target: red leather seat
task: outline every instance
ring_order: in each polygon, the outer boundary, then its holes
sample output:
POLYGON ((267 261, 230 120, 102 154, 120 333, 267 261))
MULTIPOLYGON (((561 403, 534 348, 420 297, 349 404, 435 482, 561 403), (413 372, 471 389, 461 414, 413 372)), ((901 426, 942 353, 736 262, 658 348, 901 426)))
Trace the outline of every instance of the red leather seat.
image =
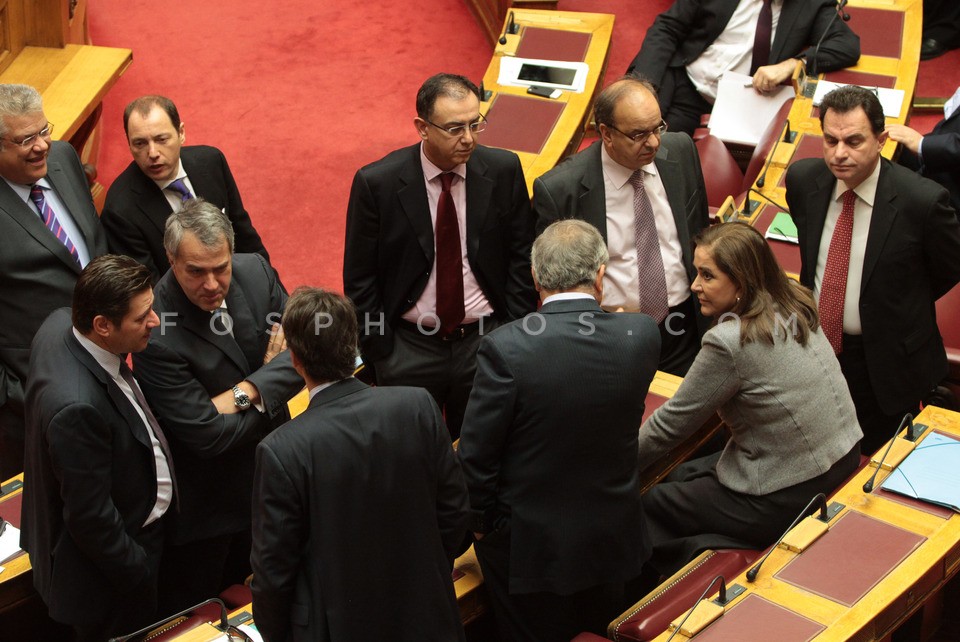
POLYGON ((713 135, 707 134, 698 139, 696 143, 707 193, 707 202, 713 212, 720 207, 728 196, 735 196, 741 192, 741 186, 743 182, 743 174, 736 162, 722 141, 713 135))
POLYGON ((762 551, 725 549, 704 552, 611 623, 608 628, 608 635, 611 639, 622 642, 646 642, 655 638, 665 631, 671 622, 691 607, 707 586, 718 574, 732 579, 760 557, 762 551))
POLYGON ((226 606, 228 610, 234 610, 251 604, 252 600, 252 594, 249 586, 245 584, 234 584, 223 591, 219 596, 226 606))
POLYGON ((960 400, 960 285, 958 285, 938 300, 936 304, 938 326, 943 339, 946 350, 949 366, 949 375, 944 383, 960 400))

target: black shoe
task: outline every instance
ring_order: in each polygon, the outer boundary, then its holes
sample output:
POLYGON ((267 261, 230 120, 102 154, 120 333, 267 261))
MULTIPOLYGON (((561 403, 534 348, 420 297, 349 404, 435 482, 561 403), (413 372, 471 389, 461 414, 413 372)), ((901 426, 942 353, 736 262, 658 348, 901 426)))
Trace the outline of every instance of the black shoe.
POLYGON ((920 60, 929 60, 943 55, 948 49, 944 44, 939 41, 932 38, 927 38, 922 40, 920 52, 920 60))

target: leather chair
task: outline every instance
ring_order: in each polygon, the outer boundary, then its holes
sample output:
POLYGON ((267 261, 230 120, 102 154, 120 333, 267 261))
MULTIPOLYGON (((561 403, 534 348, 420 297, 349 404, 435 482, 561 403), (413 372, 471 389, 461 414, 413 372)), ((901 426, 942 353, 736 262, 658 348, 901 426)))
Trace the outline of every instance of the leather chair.
POLYGON ((946 350, 949 366, 949 373, 943 385, 953 392, 956 397, 960 400, 960 285, 957 285, 936 302, 937 320, 946 350))
POLYGON ((728 196, 735 196, 742 191, 743 174, 735 160, 721 140, 709 133, 696 140, 696 145, 699 157, 707 193, 707 200, 711 215, 715 214, 717 210, 721 207, 728 196))

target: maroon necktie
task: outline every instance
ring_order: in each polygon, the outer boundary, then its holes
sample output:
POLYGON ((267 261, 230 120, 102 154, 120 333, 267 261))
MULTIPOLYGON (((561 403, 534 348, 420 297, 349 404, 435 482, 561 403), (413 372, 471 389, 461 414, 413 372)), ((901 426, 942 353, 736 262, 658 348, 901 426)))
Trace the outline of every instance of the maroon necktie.
POLYGON ((842 210, 837 220, 829 246, 827 259, 820 286, 819 297, 819 308, 820 324, 835 353, 840 354, 842 350, 842 335, 844 306, 852 237, 854 210, 856 195, 853 190, 847 190, 843 195, 842 210))
POLYGON ((450 189, 455 174, 447 172, 440 175, 442 190, 438 202, 435 235, 437 272, 436 277, 436 311, 440 324, 440 336, 447 335, 460 325, 465 316, 464 307, 463 269, 459 224, 454 202, 450 189))
POLYGON ((126 381, 143 413, 166 458, 171 478, 175 498, 178 505, 179 499, 173 460, 168 443, 162 430, 132 373, 125 361, 121 358, 119 371, 122 378, 126 381))
POLYGON ((757 24, 753 49, 750 75, 753 76, 756 72, 758 68, 768 64, 770 54, 772 30, 772 0, 763 0, 763 5, 760 12, 757 24))

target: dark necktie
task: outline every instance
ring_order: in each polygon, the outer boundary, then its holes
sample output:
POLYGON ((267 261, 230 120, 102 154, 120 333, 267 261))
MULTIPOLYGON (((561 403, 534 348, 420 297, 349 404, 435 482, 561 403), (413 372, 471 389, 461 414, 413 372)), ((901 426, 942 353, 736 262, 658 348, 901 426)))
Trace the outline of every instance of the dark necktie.
POLYGON ((751 63, 750 74, 752 76, 756 73, 757 69, 768 64, 770 54, 772 31, 772 0, 763 0, 763 5, 760 12, 756 29, 751 63))
POLYGON ((465 317, 464 302, 463 266, 458 218, 453 198, 450 190, 454 175, 448 172, 440 175, 442 190, 438 202, 435 234, 437 271, 436 288, 436 311, 440 324, 440 334, 445 336, 457 328, 465 317))
POLYGON ((820 324, 835 353, 840 354, 842 350, 842 340, 843 318, 847 280, 848 276, 856 195, 853 190, 847 190, 843 195, 842 210, 837 220, 829 246, 827 258, 820 286, 819 297, 819 312, 820 324))
POLYGON ((181 198, 181 202, 185 202, 195 197, 186 186, 183 179, 179 178, 168 185, 165 189, 168 189, 178 194, 181 198))
POLYGON ((30 197, 37 208, 45 225, 67 249, 75 261, 79 264, 80 262, 79 256, 75 246, 61 225, 53 210, 46 201, 41 186, 34 184, 31 189, 30 197))
POLYGON ((162 430, 143 395, 129 367, 125 361, 121 358, 119 371, 121 376, 127 383, 130 387, 133 394, 157 440, 166 458, 169 469, 175 497, 178 502, 178 493, 175 473, 173 459, 171 455, 168 443, 162 430))
POLYGON ((639 299, 639 310, 650 316, 659 324, 666 318, 669 309, 664 265, 660 249, 659 238, 652 208, 643 183, 642 170, 636 170, 628 180, 634 188, 634 226, 638 265, 639 299))

